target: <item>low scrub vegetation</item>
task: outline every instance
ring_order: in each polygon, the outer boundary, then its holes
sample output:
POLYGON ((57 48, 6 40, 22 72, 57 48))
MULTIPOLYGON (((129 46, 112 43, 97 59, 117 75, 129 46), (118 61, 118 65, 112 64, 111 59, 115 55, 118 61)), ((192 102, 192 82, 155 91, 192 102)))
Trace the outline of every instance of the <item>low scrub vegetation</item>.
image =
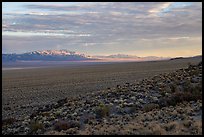
POLYGON ((161 107, 170 106, 170 105, 174 106, 178 103, 185 101, 193 101, 202 100, 202 87, 200 86, 194 86, 196 87, 187 88, 189 89, 183 92, 178 91, 173 93, 171 97, 170 98, 164 97, 163 98, 159 100, 159 106, 161 107))

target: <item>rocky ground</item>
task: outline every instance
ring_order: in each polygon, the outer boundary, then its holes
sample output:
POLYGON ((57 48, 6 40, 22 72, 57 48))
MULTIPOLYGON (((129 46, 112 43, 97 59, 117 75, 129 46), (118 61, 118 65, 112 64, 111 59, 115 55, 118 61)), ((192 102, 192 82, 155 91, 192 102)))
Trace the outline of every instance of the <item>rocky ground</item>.
POLYGON ((148 79, 144 79, 135 83, 126 83, 123 85, 118 85, 114 88, 109 88, 106 90, 86 94, 71 98, 65 98, 57 101, 56 103, 44 105, 35 109, 35 110, 32 114, 18 118, 13 117, 7 118, 2 120, 2 134, 42 134, 51 135, 55 134, 59 135, 68 134, 79 134, 83 135, 88 134, 139 134, 145 135, 180 134, 202 134, 202 62, 197 65, 190 65, 188 68, 180 69, 174 72, 161 74, 148 79))

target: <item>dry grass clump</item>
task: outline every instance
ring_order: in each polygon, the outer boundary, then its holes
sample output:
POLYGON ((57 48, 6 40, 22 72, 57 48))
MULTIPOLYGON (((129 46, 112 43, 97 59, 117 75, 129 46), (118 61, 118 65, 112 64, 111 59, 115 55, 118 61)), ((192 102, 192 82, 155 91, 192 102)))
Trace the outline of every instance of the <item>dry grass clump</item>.
POLYGON ((183 123, 184 126, 188 128, 192 125, 192 121, 190 120, 184 120, 183 123))
POLYGON ((170 135, 185 135, 189 133, 185 132, 184 131, 185 128, 182 126, 182 124, 177 123, 179 122, 173 121, 169 123, 168 123, 163 126, 166 131, 167 134, 170 135))
POLYGON ((152 135, 152 131, 151 130, 146 128, 143 128, 139 130, 139 135, 152 135))
POLYGON ((155 125, 157 124, 153 125, 151 131, 152 129, 152 135, 165 135, 166 133, 166 131, 159 125, 155 125))
POLYGON ((178 127, 178 123, 174 121, 172 122, 171 122, 167 124, 164 125, 165 130, 168 132, 174 130, 178 127))
POLYGON ((175 135, 202 135, 202 121, 200 120, 193 121, 189 120, 185 120, 181 122, 176 122, 176 121, 168 123, 169 124, 165 124, 165 126, 164 126, 168 133, 168 134, 175 135))
POLYGON ((202 135, 202 120, 197 120, 191 124, 193 124, 193 127, 192 125, 194 133, 195 134, 202 135))
POLYGON ((150 123, 146 126, 144 128, 144 125, 140 125, 140 127, 136 129, 139 131, 139 135, 166 135, 166 131, 165 130, 160 124, 155 122, 152 122, 150 123))
POLYGON ((50 130, 52 131, 48 131, 43 134, 44 135, 66 135, 66 133, 57 131, 50 130))

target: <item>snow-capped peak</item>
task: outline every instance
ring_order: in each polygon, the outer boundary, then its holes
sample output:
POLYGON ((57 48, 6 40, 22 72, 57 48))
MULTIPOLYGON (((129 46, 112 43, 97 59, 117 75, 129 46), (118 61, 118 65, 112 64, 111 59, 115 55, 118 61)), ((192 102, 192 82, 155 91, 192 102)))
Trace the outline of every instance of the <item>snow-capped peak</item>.
POLYGON ((48 55, 63 56, 70 55, 83 55, 81 54, 73 51, 65 50, 40 50, 42 51, 37 51, 29 52, 29 54, 33 54, 48 55))

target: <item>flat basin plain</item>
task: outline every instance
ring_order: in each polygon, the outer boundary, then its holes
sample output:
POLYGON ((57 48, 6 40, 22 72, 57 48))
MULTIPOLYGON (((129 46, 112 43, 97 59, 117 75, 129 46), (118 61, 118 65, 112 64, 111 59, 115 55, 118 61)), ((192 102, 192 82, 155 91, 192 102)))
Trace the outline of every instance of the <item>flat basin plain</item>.
POLYGON ((123 85, 126 83, 135 83, 140 80, 150 78, 156 75, 162 74, 169 73, 182 68, 187 68, 190 64, 195 65, 202 61, 202 57, 196 57, 192 58, 178 59, 173 60, 157 61, 140 62, 112 63, 100 63, 96 64, 92 63, 91 64, 85 63, 74 65, 60 65, 53 67, 32 68, 26 69, 22 69, 6 70, 2 69, 2 120, 11 117, 20 117, 24 116, 31 114, 34 110, 43 105, 49 104, 57 101, 66 97, 71 99, 79 95, 82 96, 86 96, 88 94, 106 90, 110 88, 115 87, 118 85, 123 85))

